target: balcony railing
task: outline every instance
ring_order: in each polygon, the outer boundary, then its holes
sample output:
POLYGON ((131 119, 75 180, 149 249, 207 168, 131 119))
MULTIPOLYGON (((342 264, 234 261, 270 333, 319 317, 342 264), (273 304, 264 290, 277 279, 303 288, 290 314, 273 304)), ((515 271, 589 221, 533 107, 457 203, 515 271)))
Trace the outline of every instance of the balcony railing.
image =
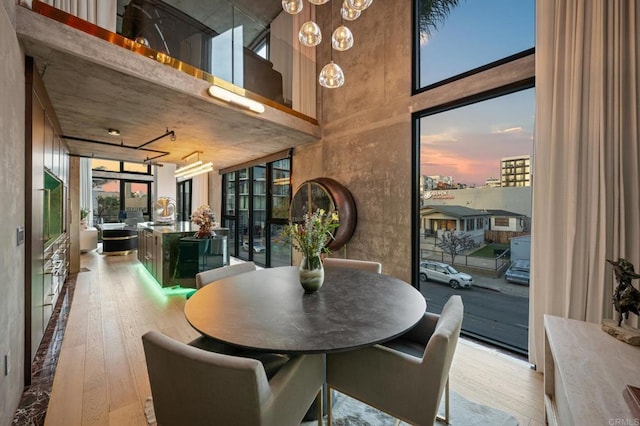
POLYGON ((302 118, 313 120, 316 114, 315 51, 304 51, 288 29, 292 27, 292 19, 297 19, 286 13, 279 13, 272 21, 267 23, 237 8, 226 0, 211 3, 199 2, 175 2, 156 0, 133 0, 116 10, 116 2, 108 2, 113 4, 113 10, 103 9, 93 12, 105 14, 113 13, 117 19, 92 19, 102 25, 113 26, 103 22, 115 22, 115 28, 106 29, 80 18, 85 17, 90 20, 85 9, 77 6, 69 10, 61 10, 48 5, 55 2, 32 0, 31 9, 36 12, 184 72, 212 83, 221 80, 248 91, 247 97, 252 97, 302 118), (277 35, 286 34, 286 38, 277 35))

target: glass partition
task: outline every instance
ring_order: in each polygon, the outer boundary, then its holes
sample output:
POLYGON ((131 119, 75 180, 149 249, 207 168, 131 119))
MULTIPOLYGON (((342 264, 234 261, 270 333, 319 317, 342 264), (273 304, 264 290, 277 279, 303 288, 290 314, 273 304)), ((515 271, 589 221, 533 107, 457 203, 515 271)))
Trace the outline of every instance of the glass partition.
POLYGON ((117 33, 170 57, 186 63, 214 76, 311 117, 315 117, 315 49, 301 48, 293 29, 302 23, 297 21, 304 18, 283 13, 280 2, 260 4, 242 10, 225 0, 205 2, 168 0, 119 0, 118 5, 117 33))
MULTIPOLYGON (((312 119, 316 118, 316 47, 303 47, 298 40, 297 29, 314 15, 315 7, 307 7, 298 15, 291 15, 283 11, 281 2, 243 2, 241 9, 228 0, 119 0, 115 3, 105 2, 105 7, 100 9, 100 14, 109 14, 112 6, 116 16, 114 34, 109 30, 85 25, 84 18, 77 17, 81 12, 73 2, 33 2, 34 11, 138 54, 143 55, 195 77, 213 83, 215 78, 235 85, 263 98, 258 100, 266 104, 277 103, 312 119), (41 7, 49 3, 55 3, 55 8, 70 15, 50 11, 50 6, 41 7)), ((109 16, 103 16, 104 21, 110 21, 109 16)))

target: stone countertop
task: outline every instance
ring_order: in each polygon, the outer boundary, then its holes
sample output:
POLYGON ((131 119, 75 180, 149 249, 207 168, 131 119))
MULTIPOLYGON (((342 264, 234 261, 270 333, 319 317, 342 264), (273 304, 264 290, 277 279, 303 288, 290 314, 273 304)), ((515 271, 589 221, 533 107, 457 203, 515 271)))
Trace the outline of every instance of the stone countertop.
MULTIPOLYGON (((145 222, 137 224, 138 230, 143 229, 163 234, 183 233, 198 232, 199 226, 192 223, 188 221, 180 221, 170 225, 154 225, 153 222, 145 222)), ((228 231, 228 228, 214 228, 213 231, 228 231)))

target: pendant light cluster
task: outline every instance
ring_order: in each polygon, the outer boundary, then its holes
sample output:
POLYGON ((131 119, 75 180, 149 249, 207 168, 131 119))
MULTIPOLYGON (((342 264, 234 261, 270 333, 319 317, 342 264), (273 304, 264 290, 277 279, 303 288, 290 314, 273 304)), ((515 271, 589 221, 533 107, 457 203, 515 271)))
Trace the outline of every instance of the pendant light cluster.
MULTIPOLYGON (((331 12, 331 28, 332 32, 331 43, 332 48, 330 62, 322 68, 319 77, 319 82, 321 86, 328 88, 337 88, 342 86, 345 81, 344 74, 340 66, 333 62, 333 50, 341 51, 345 51, 351 48, 354 43, 353 35, 350 29, 344 25, 344 21, 353 21, 360 17, 361 13, 371 5, 374 0, 342 0, 341 15, 343 22, 339 27, 333 30, 333 15, 331 12)), ((318 24, 311 20, 302 24, 298 35, 300 43, 308 47, 314 47, 320 44, 322 40, 322 32, 318 24)), ((283 10, 292 15, 300 13, 304 7, 304 0, 283 0, 282 3, 283 10)), ((332 0, 307 0, 314 5, 322 5, 332 0)))

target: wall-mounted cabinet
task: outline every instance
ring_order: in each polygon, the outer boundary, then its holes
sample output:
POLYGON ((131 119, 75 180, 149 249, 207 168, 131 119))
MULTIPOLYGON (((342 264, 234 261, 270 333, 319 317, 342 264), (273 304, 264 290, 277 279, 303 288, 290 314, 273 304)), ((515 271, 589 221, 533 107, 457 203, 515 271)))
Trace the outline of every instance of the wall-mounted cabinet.
POLYGON ((48 96, 32 59, 26 58, 25 156, 25 257, 25 339, 24 368, 25 384, 31 384, 31 365, 46 330, 62 287, 67 277, 69 268, 68 207, 68 151, 59 136, 61 132, 48 96))

